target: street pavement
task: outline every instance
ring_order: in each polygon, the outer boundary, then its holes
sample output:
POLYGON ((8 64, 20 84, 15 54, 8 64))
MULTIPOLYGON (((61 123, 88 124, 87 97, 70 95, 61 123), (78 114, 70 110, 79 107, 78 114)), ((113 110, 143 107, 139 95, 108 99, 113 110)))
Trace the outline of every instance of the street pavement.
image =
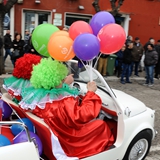
MULTIPOLYGON (((140 100, 146 104, 146 106, 147 106, 155 110, 155 116, 156 114, 155 123, 155 128, 158 132, 159 133, 155 139, 153 140, 151 148, 149 153, 145 160, 160 160, 160 80, 154 79, 154 86, 151 87, 145 86, 142 84, 145 83, 145 72, 143 71, 144 72, 140 72, 140 77, 135 76, 131 76, 131 78, 132 84, 122 84, 120 83, 120 79, 115 76, 109 76, 105 78, 108 83, 110 86, 112 88, 120 90, 140 100)), ((3 91, 2 87, 3 79, 12 75, 9 73, 12 73, 13 67, 9 58, 7 58, 5 70, 6 70, 6 74, 0 75, 0 88, 3 91)))

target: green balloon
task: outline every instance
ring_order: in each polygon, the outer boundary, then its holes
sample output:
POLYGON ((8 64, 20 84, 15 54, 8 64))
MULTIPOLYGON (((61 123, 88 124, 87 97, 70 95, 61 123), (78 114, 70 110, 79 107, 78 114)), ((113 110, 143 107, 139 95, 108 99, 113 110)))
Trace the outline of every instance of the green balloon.
POLYGON ((45 24, 42 24, 36 27, 32 34, 32 36, 31 40, 35 50, 40 54, 44 56, 48 57, 50 56, 48 52, 48 49, 47 48, 50 37, 53 33, 59 30, 60 29, 55 26, 51 24, 47 24, 49 23, 45 24))

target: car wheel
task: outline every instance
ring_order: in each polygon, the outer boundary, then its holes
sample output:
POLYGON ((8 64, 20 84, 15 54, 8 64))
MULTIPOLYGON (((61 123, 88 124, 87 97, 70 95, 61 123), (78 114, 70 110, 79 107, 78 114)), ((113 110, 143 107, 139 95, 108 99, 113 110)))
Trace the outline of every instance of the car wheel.
POLYGON ((150 130, 146 130, 144 131, 143 131, 136 135, 136 136, 132 141, 130 144, 124 157, 123 160, 144 160, 144 159, 147 155, 149 151, 151 145, 152 135, 150 130))

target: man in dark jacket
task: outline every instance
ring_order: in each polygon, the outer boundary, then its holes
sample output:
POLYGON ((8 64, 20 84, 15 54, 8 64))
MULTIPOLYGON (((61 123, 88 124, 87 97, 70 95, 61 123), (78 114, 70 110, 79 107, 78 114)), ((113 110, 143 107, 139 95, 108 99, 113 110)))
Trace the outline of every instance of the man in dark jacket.
POLYGON ((158 76, 160 73, 160 40, 158 40, 156 45, 155 48, 156 52, 157 50, 158 56, 158 61, 155 67, 155 78, 159 79, 159 76, 158 76))
POLYGON ((158 61, 158 54, 155 50, 154 45, 150 43, 147 47, 148 49, 145 54, 144 65, 145 63, 146 78, 146 83, 143 85, 153 86, 154 82, 153 76, 154 74, 154 68, 158 61))
POLYGON ((135 39, 135 40, 132 52, 133 60, 133 62, 131 68, 131 74, 133 70, 134 67, 134 75, 139 76, 138 73, 138 69, 142 55, 143 55, 143 47, 141 43, 140 44, 140 40, 137 36, 135 39))
MULTIPOLYGON (((11 50, 10 50, 12 47, 12 42, 10 32, 10 30, 7 30, 6 35, 4 37, 4 46, 5 50, 4 61, 5 64, 5 61, 9 54, 10 58, 11 58, 11 50)), ((11 60, 11 61, 12 61, 13 60, 11 60)), ((12 63, 13 65, 13 62, 12 63)))
POLYGON ((121 83, 123 84, 128 83, 133 83, 131 82, 130 82, 129 77, 130 77, 130 73, 131 65, 133 57, 132 56, 133 42, 131 41, 129 42, 128 43, 125 50, 124 49, 123 58, 123 65, 122 63, 123 67, 123 68, 121 76, 121 83), (124 77, 126 76, 126 81, 124 81, 124 77))

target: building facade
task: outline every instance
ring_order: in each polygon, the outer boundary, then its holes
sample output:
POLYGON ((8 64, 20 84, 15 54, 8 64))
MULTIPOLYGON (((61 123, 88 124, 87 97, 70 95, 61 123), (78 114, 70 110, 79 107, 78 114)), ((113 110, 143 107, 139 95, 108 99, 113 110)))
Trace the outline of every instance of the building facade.
MULTIPOLYGON (((124 24, 124 28, 128 28, 127 30, 128 34, 126 35, 131 35, 134 37, 132 38, 139 37, 141 40, 142 44, 144 44, 148 41, 150 37, 152 37, 157 41, 159 38, 160 40, 160 1, 158 0, 125 0, 123 4, 120 9, 121 14, 122 12, 121 22, 123 26, 124 24)), ((101 0, 99 1, 100 9, 103 10, 107 10, 107 11, 111 10, 110 4, 109 0, 101 0)))
POLYGON ((16 32, 21 33, 23 37, 24 35, 25 30, 30 30, 30 34, 34 28, 39 25, 45 23, 50 23, 57 26, 60 30, 61 29, 65 27, 69 27, 74 21, 79 20, 83 20, 87 22, 89 22, 92 17, 93 12, 92 1, 93 0, 57 0, 28 0, 30 1, 24 0, 18 0, 18 3, 11 9, 10 14, 10 29, 12 34, 15 34, 16 32))
MULTIPOLYGON (((31 33, 34 28, 40 24, 46 23, 50 23, 57 26, 60 30, 64 27, 69 27, 73 22, 77 20, 81 20, 89 22, 92 17, 95 13, 94 9, 92 5, 93 0, 18 0, 18 2, 11 10, 9 14, 10 18, 10 26, 11 34, 13 35, 17 32, 22 33, 23 37, 25 30, 29 30, 31 33)), ((160 39, 160 0, 125 0, 123 4, 120 9, 121 17, 116 17, 116 22, 122 25, 127 35, 131 35, 134 37, 132 38, 139 37, 143 45, 151 36, 156 40, 160 39)), ((110 0, 99 0, 100 9, 103 10, 110 11, 111 9, 110 0)), ((7 21, 7 16, 6 19, 7 21)))

